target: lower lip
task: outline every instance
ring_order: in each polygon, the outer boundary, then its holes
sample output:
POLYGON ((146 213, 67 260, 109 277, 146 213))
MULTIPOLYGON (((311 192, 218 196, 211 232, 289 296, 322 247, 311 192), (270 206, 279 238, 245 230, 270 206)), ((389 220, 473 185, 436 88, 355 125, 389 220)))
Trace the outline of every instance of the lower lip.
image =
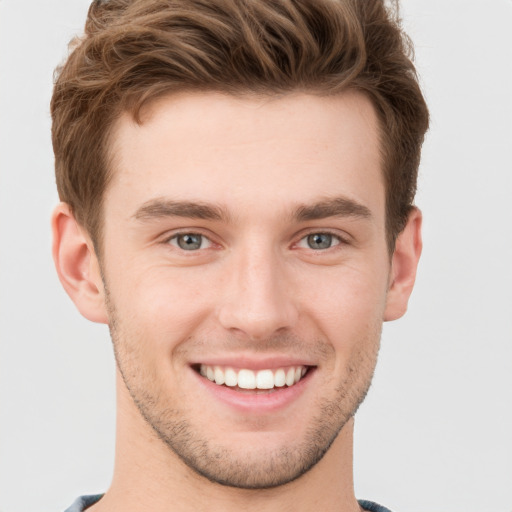
POLYGON ((257 390, 253 393, 249 392, 238 391, 224 385, 219 385, 202 376, 195 370, 191 369, 202 386, 217 399, 234 408, 241 410, 246 413, 262 413, 275 411, 286 407, 298 399, 305 390, 314 374, 314 368, 309 368, 305 376, 297 383, 289 387, 276 388, 272 391, 257 390))

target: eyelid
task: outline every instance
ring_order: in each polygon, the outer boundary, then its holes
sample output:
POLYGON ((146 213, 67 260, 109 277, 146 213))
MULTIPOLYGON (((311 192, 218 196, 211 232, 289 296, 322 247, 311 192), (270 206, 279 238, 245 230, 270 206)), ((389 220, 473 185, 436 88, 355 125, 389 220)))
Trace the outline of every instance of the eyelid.
MULTIPOLYGON (((337 231, 329 229, 310 229, 305 232, 303 232, 299 235, 300 237, 294 245, 297 247, 299 243, 306 239, 310 236, 316 234, 326 234, 331 236, 336 239, 338 243, 322 251, 327 251, 331 249, 340 245, 345 245, 349 244, 349 235, 342 235, 337 231)), ((307 247, 303 247, 305 248, 313 250, 313 249, 307 247)), ((322 252, 320 249, 315 252, 322 252)))
MULTIPOLYGON (((208 240, 210 244, 209 247, 202 248, 203 250, 215 246, 222 246, 223 244, 215 240, 215 236, 209 232, 206 234, 204 229, 195 227, 189 228, 180 228, 164 234, 160 243, 164 244, 170 244, 171 241, 181 235, 198 235, 208 240)), ((299 233, 297 242, 291 244, 295 247, 297 247, 299 243, 307 238, 308 236, 316 234, 327 234, 336 239, 338 243, 323 251, 327 251, 339 245, 346 245, 350 244, 351 235, 345 234, 340 234, 339 231, 330 229, 317 229, 309 228, 299 233)), ((181 250, 177 245, 171 244, 181 250)), ((199 248, 196 252, 200 250, 199 248)))
POLYGON ((195 235, 200 236, 204 239, 208 240, 210 245, 206 247, 196 250, 196 251, 207 249, 213 246, 218 246, 222 245, 215 241, 213 235, 209 233, 205 233, 205 230, 200 228, 193 227, 191 228, 181 228, 166 232, 162 237, 160 243, 167 245, 171 245, 176 248, 184 252, 180 247, 174 244, 171 244, 171 240, 175 239, 180 236, 187 235, 195 235))
POLYGON ((189 252, 195 252, 206 249, 210 248, 212 246, 212 242, 209 238, 202 234, 198 233, 182 233, 180 234, 176 234, 169 239, 168 243, 180 250, 183 250, 189 252), (179 246, 178 238, 184 236, 188 235, 198 237, 200 237, 201 242, 199 247, 196 249, 185 249, 179 246))

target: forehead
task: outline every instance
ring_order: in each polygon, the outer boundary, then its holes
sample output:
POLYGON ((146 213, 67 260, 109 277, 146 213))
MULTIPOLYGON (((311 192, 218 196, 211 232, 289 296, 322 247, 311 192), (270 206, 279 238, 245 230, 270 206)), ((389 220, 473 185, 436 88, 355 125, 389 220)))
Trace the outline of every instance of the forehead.
POLYGON ((369 206, 384 211, 384 188, 381 170, 377 119, 371 102, 362 94, 349 91, 339 95, 327 97, 296 93, 272 97, 243 96, 237 97, 216 93, 180 93, 157 100, 144 112, 142 122, 138 124, 126 113, 118 120, 112 135, 113 177, 105 197, 106 212, 108 216, 109 202, 122 198, 125 205, 134 208, 157 197, 171 197, 178 200, 213 202, 232 208, 246 210, 252 204, 264 213, 291 205, 309 203, 312 199, 334 195, 343 195, 369 206))

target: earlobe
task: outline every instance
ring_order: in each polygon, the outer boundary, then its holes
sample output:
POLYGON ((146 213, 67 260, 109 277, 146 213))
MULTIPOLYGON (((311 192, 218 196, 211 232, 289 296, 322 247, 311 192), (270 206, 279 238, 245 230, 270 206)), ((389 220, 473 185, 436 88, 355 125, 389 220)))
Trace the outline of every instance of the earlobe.
POLYGON ((108 323, 104 297, 104 292, 99 265, 92 242, 75 220, 74 216, 68 204, 60 203, 55 209, 52 216, 53 250, 53 258, 60 281, 66 291, 82 315, 93 322, 108 323))
POLYGON ((407 309, 407 305, 415 282, 416 272, 422 248, 421 228, 422 220, 422 215, 420 210, 414 207, 409 215, 407 223, 404 229, 397 238, 394 252, 392 258, 391 272, 385 312, 384 317, 384 321, 389 321, 397 319, 403 316, 407 309))

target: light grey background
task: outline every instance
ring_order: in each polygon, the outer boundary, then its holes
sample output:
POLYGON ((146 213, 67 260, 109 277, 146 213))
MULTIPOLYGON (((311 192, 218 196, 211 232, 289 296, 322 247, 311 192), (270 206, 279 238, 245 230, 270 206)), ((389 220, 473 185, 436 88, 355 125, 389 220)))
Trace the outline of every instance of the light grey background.
MULTIPOLYGON (((424 251, 417 284, 406 318, 385 326, 380 361, 372 389, 356 420, 355 475, 357 496, 380 501, 397 512, 512 511, 512 71, 512 0, 403 0, 403 22, 416 44, 417 65, 432 115, 432 126, 425 145, 417 202, 424 212, 424 251)), ((0 512, 63 511, 78 494, 101 492, 107 488, 112 470, 114 433, 114 364, 106 327, 91 324, 80 317, 58 283, 50 255, 49 215, 57 199, 54 187, 49 111, 53 67, 65 57, 67 41, 82 27, 89 0, 0 0, 0 512)))

